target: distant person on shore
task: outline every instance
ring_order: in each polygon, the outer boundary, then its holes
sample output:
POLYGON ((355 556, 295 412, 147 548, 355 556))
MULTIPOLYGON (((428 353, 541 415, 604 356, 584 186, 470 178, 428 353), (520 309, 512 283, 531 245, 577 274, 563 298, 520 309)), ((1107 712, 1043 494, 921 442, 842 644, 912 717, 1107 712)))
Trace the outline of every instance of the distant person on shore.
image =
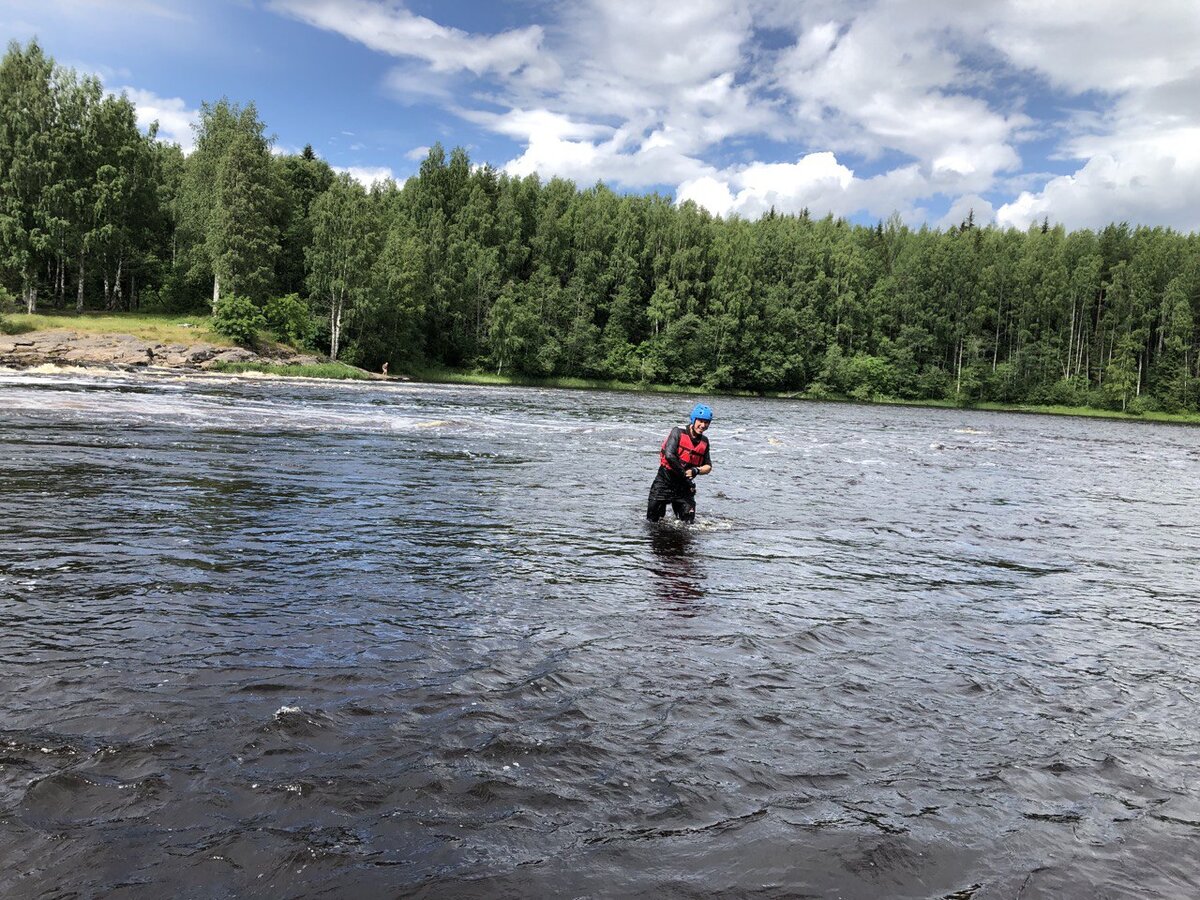
POLYGON ((388 371, 389 365, 387 361, 382 363, 382 374, 384 377, 388 377, 388 371))
POLYGON ((687 523, 694 522, 696 507, 695 477, 710 474, 712 469, 708 440, 705 434, 711 423, 713 414, 711 408, 703 404, 697 404, 692 411, 688 425, 674 427, 661 447, 659 468, 650 488, 646 518, 653 523, 662 519, 669 502, 677 519, 687 523))

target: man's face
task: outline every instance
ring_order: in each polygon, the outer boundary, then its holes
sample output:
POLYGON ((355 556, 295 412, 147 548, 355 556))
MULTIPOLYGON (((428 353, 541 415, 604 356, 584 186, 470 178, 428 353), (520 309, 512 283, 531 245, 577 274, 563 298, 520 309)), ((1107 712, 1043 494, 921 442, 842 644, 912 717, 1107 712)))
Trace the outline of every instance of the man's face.
POLYGON ((697 419, 692 422, 693 431, 697 434, 702 434, 707 431, 711 423, 709 420, 697 419))

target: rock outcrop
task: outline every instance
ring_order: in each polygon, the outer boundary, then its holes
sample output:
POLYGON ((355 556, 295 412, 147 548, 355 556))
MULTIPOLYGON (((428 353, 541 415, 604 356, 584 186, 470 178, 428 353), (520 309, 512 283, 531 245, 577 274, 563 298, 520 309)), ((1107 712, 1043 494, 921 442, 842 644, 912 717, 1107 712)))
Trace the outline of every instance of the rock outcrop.
POLYGON ((43 331, 17 335, 0 335, 0 366, 27 368, 43 365, 112 367, 123 369, 160 368, 206 369, 218 362, 260 362, 276 364, 315 364, 324 361, 318 357, 281 350, 277 355, 265 356, 240 347, 225 347, 203 342, 188 344, 164 344, 126 334, 93 334, 65 331, 43 331))

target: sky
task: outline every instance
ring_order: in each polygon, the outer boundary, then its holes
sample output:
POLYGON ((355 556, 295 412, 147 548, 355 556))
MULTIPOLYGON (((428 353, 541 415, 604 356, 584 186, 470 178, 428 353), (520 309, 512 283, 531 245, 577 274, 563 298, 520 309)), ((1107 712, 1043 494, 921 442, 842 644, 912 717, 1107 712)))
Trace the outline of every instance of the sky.
POLYGON ((23 42, 35 37, 54 60, 130 96, 144 126, 157 119, 160 137, 190 149, 200 104, 223 98, 256 105, 278 152, 297 152, 308 144, 331 165, 364 181, 412 176, 434 142, 466 148, 472 160, 519 176, 568 177, 583 189, 601 181, 622 192, 659 193, 694 202, 719 215, 755 219, 766 211, 828 213, 869 224, 898 213, 909 225, 954 226, 973 211, 976 223, 1022 228, 1045 219, 1079 230, 1121 221, 1200 232, 1200 0, 664 0, 4 0, 0 0, 0 39, 23 42))

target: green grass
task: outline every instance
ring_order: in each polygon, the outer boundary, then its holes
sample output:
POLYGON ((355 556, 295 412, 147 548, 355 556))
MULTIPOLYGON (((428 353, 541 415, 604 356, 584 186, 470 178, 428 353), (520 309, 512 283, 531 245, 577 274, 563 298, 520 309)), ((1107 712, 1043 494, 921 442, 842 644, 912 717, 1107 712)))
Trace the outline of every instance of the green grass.
MULTIPOLYGON (((493 373, 443 369, 414 370, 411 377, 420 381, 455 384, 603 390, 645 393, 672 393, 717 396, 763 396, 753 391, 712 390, 691 386, 634 383, 574 378, 533 378, 521 376, 498 376, 493 373)), ((867 402, 846 396, 809 396, 802 392, 768 392, 765 396, 782 399, 922 407, 978 410, 992 412, 1012 412, 1182 424, 1200 424, 1200 413, 1145 412, 1138 414, 1088 407, 1042 406, 1020 404, 980 403, 964 406, 952 400, 905 400, 881 397, 867 402)))
POLYGON ((992 412, 1009 412, 1134 421, 1149 421, 1171 424, 1200 424, 1200 413, 1181 413, 1153 412, 1131 413, 1092 407, 1024 404, 1008 404, 992 402, 981 402, 963 405, 951 400, 906 400, 880 397, 870 401, 861 401, 854 398, 841 396, 811 397, 800 394, 790 395, 802 400, 818 400, 837 402, 908 406, 926 408, 951 408, 992 412))
POLYGON ((228 374, 239 374, 253 372, 288 377, 301 377, 305 378, 353 380, 372 380, 372 375, 361 369, 339 362, 322 363, 309 365, 260 363, 250 362, 243 363, 215 362, 209 367, 209 371, 215 371, 228 374))
POLYGON ((498 375, 488 372, 434 368, 413 370, 410 375, 416 380, 425 382, 490 386, 515 386, 583 390, 599 390, 644 393, 677 393, 698 395, 755 396, 752 392, 706 389, 701 387, 629 382, 568 377, 541 377, 498 375))
MULTIPOLYGON (((13 313, 4 316, 5 330, 12 334, 34 331, 75 331, 93 334, 122 333, 162 343, 190 343, 205 342, 223 346, 234 346, 234 341, 213 331, 208 315, 179 315, 142 313, 50 312, 37 314, 13 313)), ((521 386, 560 389, 583 389, 646 393, 672 393, 717 396, 757 396, 751 391, 707 390, 699 387, 560 377, 539 378, 496 374, 488 372, 431 368, 409 372, 415 380, 437 383, 495 386, 521 386)), ((799 392, 771 392, 767 396, 790 399, 967 409, 1181 424, 1200 424, 1200 413, 1145 412, 1138 414, 1088 407, 1044 406, 983 402, 964 407, 951 400, 900 400, 889 398, 861 401, 846 397, 811 397, 799 392)), ((218 363, 211 370, 233 374, 251 372, 294 377, 365 380, 372 376, 361 369, 338 362, 312 365, 286 365, 267 363, 218 363)))
POLYGON ((1000 411, 1115 419, 1138 421, 1149 421, 1178 424, 1200 424, 1200 413, 1189 412, 1175 413, 1156 411, 1147 411, 1140 413, 1132 413, 1088 407, 1013 405, 982 403, 972 408, 1000 411))
POLYGON ((33 314, 15 313, 5 318, 23 333, 34 331, 73 331, 91 334, 129 334, 149 341, 186 344, 202 342, 223 346, 234 346, 232 340, 212 330, 210 317, 206 315, 180 315, 143 313, 50 312, 33 314))

